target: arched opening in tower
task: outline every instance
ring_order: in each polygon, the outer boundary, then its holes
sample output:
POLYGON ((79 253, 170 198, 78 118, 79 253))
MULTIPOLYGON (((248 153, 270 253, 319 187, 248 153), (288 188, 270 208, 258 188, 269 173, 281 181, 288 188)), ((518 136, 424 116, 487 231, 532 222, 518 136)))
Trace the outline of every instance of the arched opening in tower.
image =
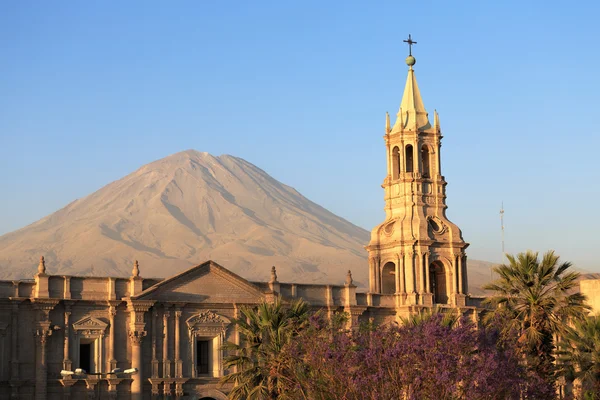
POLYGON ((447 290, 446 275, 444 265, 439 261, 435 261, 430 264, 429 270, 430 274, 430 292, 433 293, 433 302, 437 304, 448 304, 448 295, 447 290))
POLYGON ((393 148, 392 155, 392 179, 396 180, 399 176, 400 168, 400 154, 399 149, 397 146, 393 148))
POLYGON ((395 279, 396 281, 395 272, 395 264, 392 262, 387 262, 383 267, 382 271, 381 282, 381 294, 392 294, 396 292, 396 288, 395 279))
POLYGON ((406 171, 407 172, 413 172, 413 149, 412 145, 407 145, 405 148, 406 171))
POLYGON ((427 146, 423 145, 421 150, 422 164, 422 176, 425 178, 429 178, 430 174, 430 159, 429 150, 427 146))

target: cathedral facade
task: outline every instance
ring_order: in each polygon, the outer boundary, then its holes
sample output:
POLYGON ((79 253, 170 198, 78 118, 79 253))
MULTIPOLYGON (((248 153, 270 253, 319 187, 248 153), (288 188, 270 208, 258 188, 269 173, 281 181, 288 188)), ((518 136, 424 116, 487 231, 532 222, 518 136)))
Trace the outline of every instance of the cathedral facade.
POLYGON ((327 313, 346 312, 349 316, 349 327, 356 327, 363 322, 388 323, 434 305, 458 310, 477 319, 476 301, 467 295, 466 248, 460 229, 446 218, 445 180, 441 172, 441 132, 437 112, 431 124, 423 104, 413 69, 415 58, 407 57, 408 76, 399 111, 393 127, 387 115, 384 135, 388 173, 382 185, 385 193, 385 221, 373 229, 370 242, 366 247, 369 257, 369 292, 358 292, 349 270, 343 285, 281 283, 273 266, 269 282, 250 282, 210 260, 167 279, 144 278, 136 261, 129 277, 94 277, 53 275, 48 273, 43 256, 32 280, 0 281, 0 399, 152 399, 173 398, 203 400, 224 400, 230 387, 217 384, 224 373, 222 344, 226 341, 240 342, 233 322, 242 306, 251 306, 280 297, 285 301, 303 299, 315 309, 325 309, 327 313))

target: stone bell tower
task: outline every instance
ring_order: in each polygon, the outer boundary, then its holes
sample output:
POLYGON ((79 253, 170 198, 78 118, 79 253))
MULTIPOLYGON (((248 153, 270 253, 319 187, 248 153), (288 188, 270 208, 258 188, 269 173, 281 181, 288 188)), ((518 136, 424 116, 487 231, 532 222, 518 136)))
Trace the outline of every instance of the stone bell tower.
MULTIPOLYGON (((369 266, 370 294, 395 295, 395 303, 400 313, 410 312, 411 306, 432 306, 436 303, 464 307, 467 289, 467 258, 464 251, 469 245, 463 241, 461 230, 446 217, 446 181, 442 174, 440 153, 442 137, 438 114, 434 110, 433 127, 430 122, 423 103, 413 68, 416 62, 411 50, 407 59, 408 75, 400 107, 395 123, 391 128, 389 116, 386 112, 385 140, 387 163, 387 174, 382 185, 385 192, 385 204, 386 220, 372 230, 370 244, 366 246, 369 256, 369 266)), ((409 34, 409 48, 415 44, 409 34)))

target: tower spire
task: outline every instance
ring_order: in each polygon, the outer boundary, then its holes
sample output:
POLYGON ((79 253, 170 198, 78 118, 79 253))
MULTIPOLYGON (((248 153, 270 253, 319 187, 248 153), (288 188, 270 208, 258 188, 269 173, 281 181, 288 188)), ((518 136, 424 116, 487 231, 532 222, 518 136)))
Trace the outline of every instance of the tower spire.
POLYGON ((408 74, 399 112, 394 126, 392 132, 399 132, 405 130, 413 130, 426 129, 431 127, 428 119, 428 115, 425 109, 413 68, 416 63, 416 59, 412 54, 412 45, 418 43, 412 40, 410 34, 408 39, 403 41, 409 44, 409 55, 405 60, 409 68, 408 74))

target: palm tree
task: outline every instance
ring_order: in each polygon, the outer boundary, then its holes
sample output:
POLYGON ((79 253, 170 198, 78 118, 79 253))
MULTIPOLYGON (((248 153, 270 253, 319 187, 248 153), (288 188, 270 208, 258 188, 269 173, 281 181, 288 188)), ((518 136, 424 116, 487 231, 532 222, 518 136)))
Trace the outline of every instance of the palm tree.
POLYGON ((568 270, 572 264, 568 262, 559 263, 559 257, 552 251, 546 252, 540 261, 537 252, 527 251, 516 256, 506 255, 509 263, 494 267, 494 271, 500 278, 484 286, 484 290, 493 290, 494 294, 486 299, 485 303, 494 307, 493 311, 486 315, 484 322, 492 321, 500 315, 505 317, 501 332, 506 335, 512 332, 516 332, 519 344, 528 366, 537 372, 540 376, 552 381, 554 369, 553 361, 554 337, 564 333, 569 320, 583 319, 587 314, 590 307, 584 304, 585 296, 575 291, 579 274, 568 270))
POLYGON ((282 349, 307 323, 309 314, 309 305, 301 300, 292 303, 288 306, 284 306, 278 298, 272 303, 263 302, 256 308, 244 307, 240 309, 241 317, 232 321, 237 325, 237 329, 240 335, 240 344, 228 342, 222 347, 229 353, 224 362, 224 367, 228 369, 234 368, 235 372, 222 377, 221 383, 234 382, 234 386, 228 397, 234 400, 248 399, 252 400, 284 398, 285 376, 286 362, 279 357, 282 349))
POLYGON ((573 326, 567 328, 565 333, 559 343, 557 355, 558 369, 557 374, 565 378, 567 382, 579 381, 584 391, 585 398, 594 399, 600 399, 600 316, 592 316, 582 320, 575 322, 573 326))
POLYGON ((461 321, 462 314, 459 309, 450 309, 448 312, 446 309, 440 308, 436 305, 431 309, 425 308, 416 313, 411 314, 407 317, 402 317, 400 320, 401 325, 406 326, 418 326, 424 324, 433 318, 439 318, 439 322, 442 326, 449 327, 456 327, 461 321))

